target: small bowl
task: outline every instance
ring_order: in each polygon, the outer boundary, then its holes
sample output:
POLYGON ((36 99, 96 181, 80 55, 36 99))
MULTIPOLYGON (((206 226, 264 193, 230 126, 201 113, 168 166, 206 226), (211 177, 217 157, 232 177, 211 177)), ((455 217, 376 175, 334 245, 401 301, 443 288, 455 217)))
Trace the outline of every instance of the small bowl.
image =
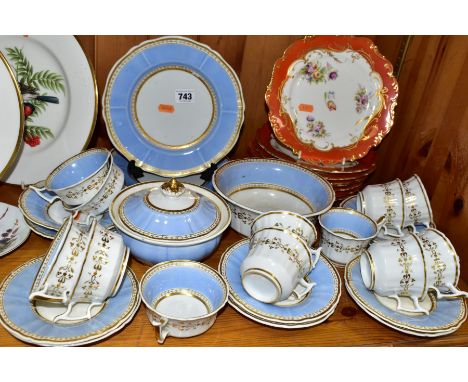
POLYGON ((218 311, 224 307, 228 299, 228 287, 224 277, 207 265, 196 262, 184 260, 175 260, 161 263, 150 268, 143 276, 139 285, 139 291, 146 308, 147 315, 152 325, 160 329, 158 342, 162 344, 167 336, 183 338, 191 337, 204 333, 214 324, 218 311))
POLYGON ((280 160, 262 159, 253 158, 249 159, 231 161, 218 168, 213 175, 213 185, 215 189, 228 203, 233 214, 231 227, 244 236, 249 236, 251 225, 256 217, 265 212, 276 210, 285 210, 294 212, 313 220, 330 209, 335 199, 335 194, 330 183, 316 174, 302 167, 280 160))

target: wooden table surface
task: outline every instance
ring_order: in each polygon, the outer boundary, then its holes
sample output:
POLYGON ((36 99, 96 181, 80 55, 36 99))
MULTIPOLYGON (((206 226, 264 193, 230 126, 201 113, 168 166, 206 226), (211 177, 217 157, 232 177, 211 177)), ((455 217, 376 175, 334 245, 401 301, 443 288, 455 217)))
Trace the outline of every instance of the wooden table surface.
MULTIPOLYGON (((322 324, 310 328, 289 330, 268 327, 253 321, 241 315, 228 305, 220 311, 213 327, 207 332, 197 337, 182 339, 168 337, 163 346, 357 346, 468 346, 468 322, 464 323, 458 331, 447 336, 431 339, 403 334, 387 327, 370 317, 353 302, 342 283, 342 292, 339 304, 331 317, 322 324)), ((142 304, 132 321, 119 332, 106 339, 96 342, 93 346, 159 346, 156 341, 156 331, 148 321, 142 304)), ((27 241, 18 249, 0 259, 0 280, 4 279, 13 270, 28 260, 43 255, 52 242, 32 232, 27 241)), ((212 267, 217 268, 220 257, 226 248, 242 238, 238 233, 229 228, 225 234, 218 249, 205 262, 212 267)), ((15 186, 0 184, 0 201, 16 205, 21 189, 15 186)), ((11 335, 0 325, 0 346, 27 346, 11 335)), ((131 258, 129 264, 139 279, 149 267, 131 258)), ((459 286, 466 289, 466 284, 462 281, 459 286)), ((340 270, 341 278, 344 271, 340 270)))

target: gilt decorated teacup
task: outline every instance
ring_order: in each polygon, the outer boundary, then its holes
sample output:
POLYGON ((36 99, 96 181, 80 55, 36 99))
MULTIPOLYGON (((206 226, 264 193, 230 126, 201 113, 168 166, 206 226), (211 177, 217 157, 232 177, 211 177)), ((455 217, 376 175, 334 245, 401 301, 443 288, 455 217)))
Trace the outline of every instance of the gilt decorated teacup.
MULTIPOLYGON (((253 235, 250 241, 250 249, 248 255, 242 263, 240 269, 243 287, 253 298, 266 303, 274 303, 288 299, 295 288, 300 284, 305 287, 303 294, 307 294, 316 283, 306 282, 303 278, 315 267, 320 255, 320 248, 316 250, 311 249, 303 239, 289 231, 277 228, 264 228, 253 235)), ((302 297, 297 295, 298 299, 302 297)))
POLYGON ((365 286, 370 290, 375 292, 379 296, 392 298, 397 301, 397 310, 413 313, 420 313, 429 314, 429 312, 421 306, 419 302, 427 296, 428 286, 426 278, 427 267, 424 254, 418 239, 413 233, 409 233, 399 238, 391 238, 387 240, 375 241, 363 253, 360 258, 360 266, 362 278, 365 286), (409 297, 412 301, 414 305, 414 309, 408 308, 403 308, 400 297, 409 297))
POLYGON ((411 227, 415 231, 417 230, 416 226, 424 225, 426 228, 433 226, 433 216, 430 201, 422 182, 418 175, 415 174, 410 178, 402 182, 403 191, 405 202, 405 227, 411 227))
POLYGON ((47 178, 43 188, 31 186, 40 196, 49 202, 51 202, 59 198, 66 204, 70 206, 75 206, 84 204, 90 201, 101 189, 105 181, 110 170, 111 162, 111 153, 107 149, 101 148, 95 148, 83 152, 72 157, 64 162, 51 172, 47 178), (51 198, 45 191, 49 191, 56 194, 51 198))
POLYGON ((460 276, 460 261, 455 249, 449 239, 441 232, 435 229, 429 228, 415 234, 420 242, 425 255, 427 271, 427 280, 428 288, 435 291, 438 299, 462 297, 468 297, 468 293, 460 290, 456 287, 460 276))
POLYGON ((228 287, 225 279, 215 270, 204 264, 187 260, 174 260, 160 263, 150 268, 143 276, 139 285, 140 295, 145 306, 148 318, 152 325, 159 329, 159 337, 158 342, 162 344, 168 336, 178 337, 182 338, 195 336, 203 333, 212 327, 216 319, 217 314, 224 306, 228 299, 228 287))
POLYGON ((331 209, 319 217, 319 223, 322 229, 320 243, 323 255, 339 265, 345 265, 354 258, 360 255, 364 249, 366 249, 372 239, 376 237, 380 228, 374 220, 367 216, 357 211, 347 208, 340 207, 331 209))
POLYGON ((403 187, 399 179, 395 179, 394 181, 382 184, 370 185, 366 186, 363 190, 358 193, 357 202, 357 210, 377 221, 381 216, 385 216, 384 230, 385 234, 390 236, 399 237, 403 235, 403 229, 405 226, 405 209, 403 191, 403 187))
POLYGON ((300 237, 311 247, 317 238, 317 233, 314 225, 306 218, 299 214, 288 211, 271 211, 262 214, 253 221, 251 229, 251 236, 261 229, 274 227, 288 230, 300 237))

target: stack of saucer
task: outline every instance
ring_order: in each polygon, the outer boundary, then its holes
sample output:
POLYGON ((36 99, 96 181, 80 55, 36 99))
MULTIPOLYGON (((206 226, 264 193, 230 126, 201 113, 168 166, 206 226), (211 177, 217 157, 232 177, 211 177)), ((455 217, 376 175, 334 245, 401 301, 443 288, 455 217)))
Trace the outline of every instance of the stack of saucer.
POLYGON ((136 278, 127 267, 129 251, 125 246, 121 237, 99 225, 94 218, 89 227, 77 224, 70 216, 59 230, 45 257, 34 259, 15 270, 0 284, 0 323, 14 336, 26 342, 41 345, 81 345, 99 340, 113 334, 131 320, 138 308, 140 300, 136 278))
POLYGON ((47 238, 53 238, 64 221, 68 216, 73 215, 79 224, 89 225, 91 216, 97 218, 106 227, 110 227, 111 223, 108 214, 108 208, 117 193, 122 189, 124 182, 124 176, 122 170, 113 163, 113 158, 108 150, 99 148, 89 150, 70 158, 55 169, 44 182, 40 182, 30 186, 21 194, 18 204, 28 224, 36 233, 47 238))
POLYGON ((229 304, 243 315, 253 320, 269 326, 291 329, 315 326, 326 320, 335 310, 340 296, 341 288, 339 276, 334 266, 326 259, 320 256, 320 248, 316 250, 310 248, 317 238, 313 224, 299 215, 286 211, 272 211, 259 216, 252 224, 251 238, 242 240, 232 246, 223 254, 219 266, 220 273, 226 278, 229 288, 229 304))
POLYGON ((274 134, 269 123, 267 123, 257 130, 255 141, 249 146, 249 155, 254 157, 282 159, 299 165, 315 172, 331 183, 335 192, 337 200, 342 200, 357 193, 363 186, 368 177, 375 170, 377 157, 375 151, 371 150, 365 157, 359 160, 345 162, 344 164, 326 165, 304 161, 294 154, 292 150, 279 143, 274 134))
POLYGON ((23 217, 20 210, 15 206, 0 202, 0 257, 1 257, 13 251, 26 241, 30 234, 30 230, 23 217))

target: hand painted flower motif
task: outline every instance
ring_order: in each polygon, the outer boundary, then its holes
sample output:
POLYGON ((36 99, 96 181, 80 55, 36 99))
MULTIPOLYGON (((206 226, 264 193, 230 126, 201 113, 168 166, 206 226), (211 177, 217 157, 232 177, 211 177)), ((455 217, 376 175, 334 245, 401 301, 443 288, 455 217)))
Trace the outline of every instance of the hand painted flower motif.
POLYGON ((13 226, 14 227, 9 228, 4 232, 0 234, 0 249, 3 249, 16 240, 18 231, 19 231, 19 222, 17 218, 13 226))
POLYGON ((322 82, 326 82, 328 80, 335 80, 338 75, 337 71, 328 63, 324 66, 321 66, 319 62, 307 62, 304 67, 300 68, 300 74, 302 74, 309 83, 313 83, 317 84, 322 82))
POLYGON ((330 134, 326 131, 324 123, 321 121, 316 121, 314 117, 312 115, 308 115, 306 118, 307 122, 307 128, 309 133, 311 133, 312 137, 317 138, 322 138, 327 136, 330 134))
POLYGON ((326 104, 327 108, 331 111, 336 111, 336 105, 334 101, 335 99, 335 92, 333 91, 329 91, 324 93, 324 97, 326 104))
POLYGON ((368 93, 367 93, 366 89, 360 85, 359 85, 358 89, 354 97, 355 103, 355 109, 357 113, 361 113, 368 108, 370 94, 368 93))

